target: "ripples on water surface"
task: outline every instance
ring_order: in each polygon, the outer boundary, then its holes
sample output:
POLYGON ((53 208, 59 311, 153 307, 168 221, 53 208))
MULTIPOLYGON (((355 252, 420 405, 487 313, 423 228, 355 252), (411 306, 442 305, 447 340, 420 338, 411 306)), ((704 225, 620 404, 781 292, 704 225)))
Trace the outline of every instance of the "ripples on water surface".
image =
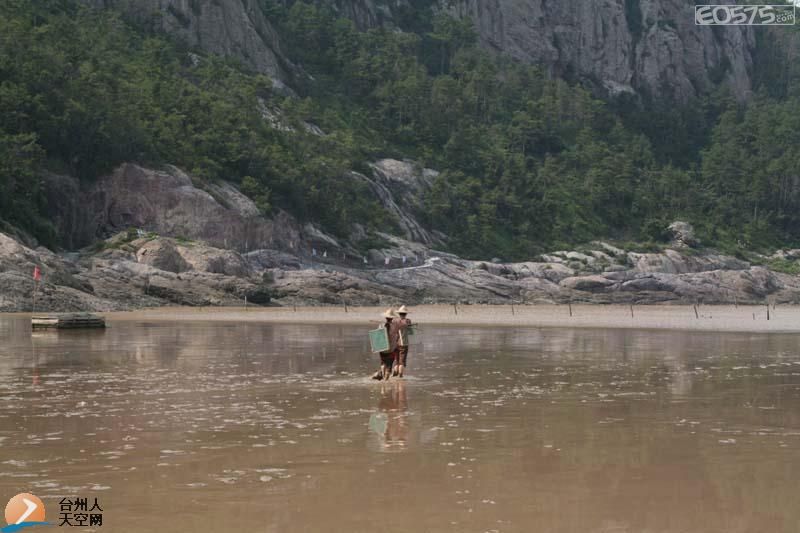
POLYGON ((799 336, 603 330, 425 327, 423 345, 412 349, 408 379, 382 384, 364 378, 377 364, 367 350, 364 328, 343 326, 118 322, 104 332, 36 333, 32 338, 25 318, 0 318, 0 498, 28 490, 43 498, 54 521, 61 496, 97 496, 104 505, 103 531, 351 531, 792 532, 800 530, 800 351, 799 336))

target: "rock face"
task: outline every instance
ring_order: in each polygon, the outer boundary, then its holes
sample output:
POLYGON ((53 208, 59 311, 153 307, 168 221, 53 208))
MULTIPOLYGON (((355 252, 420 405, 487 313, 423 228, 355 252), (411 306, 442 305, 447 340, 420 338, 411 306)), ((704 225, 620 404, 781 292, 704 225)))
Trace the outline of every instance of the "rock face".
POLYGON ((683 248, 694 247, 700 244, 695 235, 694 228, 688 223, 680 221, 675 221, 669 225, 668 229, 672 235, 673 243, 676 247, 683 248))
POLYGON ((407 3, 403 0, 333 0, 328 2, 338 15, 353 20, 359 29, 363 30, 387 24, 392 24, 394 20, 394 11, 400 7, 404 7, 407 3))
MULTIPOLYGON (((437 7, 459 17, 468 17, 473 20, 481 43, 484 47, 526 62, 543 65, 552 76, 579 79, 604 88, 609 94, 632 93, 682 101, 707 92, 720 83, 725 83, 739 99, 747 98, 751 89, 752 50, 755 44, 755 33, 748 26, 695 26, 694 5, 680 0, 606 0, 595 2, 580 0, 437 0, 437 7)), ((328 0, 341 14, 352 17, 361 28, 392 23, 391 13, 397 18, 400 8, 408 8, 411 2, 382 0, 347 2, 328 0)))
MULTIPOLYGON (((363 228, 354 227, 349 239, 342 242, 313 224, 301 224, 287 213, 280 211, 271 218, 263 217, 254 203, 229 183, 194 183, 191 177, 176 167, 168 166, 161 170, 148 169, 134 164, 125 164, 80 191, 76 180, 63 176, 47 175, 48 190, 55 191, 49 205, 52 218, 56 221, 62 244, 71 249, 91 245, 96 239, 133 228, 162 235, 203 242, 215 247, 243 253, 261 250, 278 250, 324 263, 343 256, 354 266, 361 264, 362 253, 352 244, 368 236, 363 228), (320 252, 316 258, 310 257, 312 249, 320 252)), ((395 249, 398 259, 403 255, 411 257, 427 246, 443 244, 443 235, 426 230, 415 217, 423 207, 423 198, 438 173, 409 161, 383 159, 372 164, 371 177, 351 171, 348 178, 366 181, 390 218, 396 223, 409 246, 405 250, 395 249)), ((381 261, 389 253, 375 251, 381 261)), ((181 266, 172 266, 165 269, 176 273, 181 266)), ((156 255, 160 260, 167 251, 159 251, 156 255)), ((384 234, 385 241, 391 242, 394 237, 384 234)))
MULTIPOLYGON (((60 256, 44 248, 33 248, 0 233, 0 311, 31 309, 31 271, 38 264, 45 274, 39 297, 39 310, 110 310, 162 305, 241 305, 246 297, 253 304, 357 304, 462 302, 473 303, 545 302, 638 303, 765 303, 800 303, 800 279, 699 247, 689 224, 672 224, 673 246, 658 252, 629 252, 600 241, 582 249, 554 251, 528 262, 470 261, 433 249, 445 236, 429 234, 412 215, 420 208, 419 199, 437 174, 408 162, 388 159, 373 163, 371 177, 358 175, 373 185, 388 215, 396 215, 404 235, 373 234, 379 249, 353 250, 354 242, 362 242, 367 232, 355 226, 349 239, 337 240, 309 222, 303 225, 284 212, 271 219, 262 217, 255 205, 230 184, 196 183, 174 166, 156 171, 127 163, 81 192, 64 177, 55 177, 64 211, 54 214, 63 235, 93 246, 60 256), (94 241, 92 236, 105 236, 114 231, 118 234, 106 240, 94 241)), ((788 249, 763 260, 798 261, 800 251, 788 249)))
POLYGON ((596 249, 585 252, 554 252, 543 262, 503 263, 468 261, 446 254, 435 255, 432 250, 394 238, 393 246, 428 254, 422 263, 405 266, 396 261, 387 268, 356 269, 334 264, 318 264, 306 269, 301 259, 286 252, 259 250, 245 255, 200 243, 150 235, 137 238, 135 233, 123 233, 105 242, 101 249, 68 260, 42 248, 32 249, 0 233, 0 311, 29 311, 32 306, 32 273, 34 265, 41 265, 44 277, 38 295, 38 310, 59 311, 90 310, 105 311, 164 305, 243 305, 245 297, 250 304, 309 305, 384 304, 400 301, 412 304, 447 302, 478 303, 698 303, 800 303, 800 278, 779 273, 732 258, 711 253, 684 255, 675 250, 646 254, 620 252, 614 256, 596 249))
POLYGON ((267 75, 281 88, 289 77, 283 65, 288 63, 281 52, 279 38, 274 28, 266 18, 257 0, 83 0, 97 7, 116 8, 142 23, 149 24, 182 40, 191 46, 196 46, 210 53, 236 58, 257 71, 267 75))
POLYGON ((360 270, 344 269, 321 271, 273 269, 272 295, 277 302, 291 304, 342 303, 380 304, 399 301, 417 303, 457 302, 472 303, 564 303, 568 302, 653 304, 658 303, 763 303, 768 300, 778 303, 800 303, 800 281, 794 276, 778 273, 725 256, 710 253, 686 256, 673 249, 657 254, 620 253, 611 265, 604 257, 612 257, 602 251, 599 259, 592 253, 556 252, 549 256, 554 262, 532 262, 503 264, 467 261, 445 254, 428 258, 423 264, 404 268, 360 270))
MULTIPOLYGON (((582 80, 603 88, 610 94, 635 93, 681 101, 707 92, 720 83, 726 84, 739 99, 747 98, 751 89, 752 51, 755 44, 755 34, 750 26, 696 26, 694 19, 694 6, 681 0, 606 0, 598 2, 579 0, 435 0, 435 6, 454 15, 473 19, 482 46, 522 61, 543 65, 551 75, 582 80)), ((211 53, 237 58, 252 68, 271 77, 279 88, 285 89, 294 69, 283 54, 279 37, 257 0, 83 0, 93 6, 118 8, 143 23, 152 25, 211 53)), ((395 26, 403 11, 420 9, 419 4, 408 0, 323 0, 343 17, 352 18, 361 30, 382 25, 395 26)))
POLYGON ((190 266, 181 255, 172 241, 159 239, 142 245, 136 252, 136 261, 141 264, 145 264, 164 271, 175 273, 180 273, 189 270, 190 266))
POLYGON ((84 195, 85 212, 92 215, 90 219, 79 221, 82 231, 66 230, 70 234, 83 234, 81 245, 87 245, 93 238, 102 237, 109 233, 135 227, 160 234, 206 242, 216 247, 244 252, 256 249, 290 247, 301 239, 299 225, 285 213, 280 213, 273 219, 262 218, 253 202, 227 183, 205 185, 205 190, 195 186, 189 176, 175 167, 168 167, 160 172, 131 164, 124 164, 111 174, 100 178, 84 195))
POLYGON ((196 243, 181 244, 173 239, 154 237, 141 238, 130 241, 123 234, 107 241, 102 250, 71 260, 59 257, 43 248, 33 250, 0 233, 0 311, 30 311, 32 307, 32 272, 35 265, 40 265, 43 277, 37 296, 37 311, 121 310, 164 305, 242 305, 246 295, 251 303, 269 303, 269 292, 260 276, 255 274, 246 261, 237 253, 196 243))
POLYGON ((373 172, 372 178, 353 172, 351 178, 366 181, 387 212, 393 216, 399 224, 406 239, 426 244, 443 244, 440 238, 423 228, 413 215, 417 211, 424 205, 423 200, 425 194, 430 190, 433 180, 439 175, 436 171, 421 167, 412 161, 402 161, 391 159, 384 159, 370 165, 373 172))
POLYGON ((755 42, 752 30, 741 26, 711 27, 695 25, 693 6, 679 0, 608 0, 597 2, 574 0, 551 2, 544 0, 463 0, 449 3, 454 14, 474 19, 482 44, 521 60, 545 65, 552 75, 581 78, 602 85, 610 93, 641 92, 682 101, 707 91, 723 80, 739 98, 746 98, 751 88, 751 50, 755 42))

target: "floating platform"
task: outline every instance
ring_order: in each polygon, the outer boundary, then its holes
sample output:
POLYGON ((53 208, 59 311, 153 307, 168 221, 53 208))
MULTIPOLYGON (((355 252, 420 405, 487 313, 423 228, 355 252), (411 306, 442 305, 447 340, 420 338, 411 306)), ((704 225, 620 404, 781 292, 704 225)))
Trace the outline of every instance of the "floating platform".
POLYGON ((31 317, 31 324, 33 329, 92 329, 105 328, 106 326, 104 317, 89 313, 63 313, 59 314, 41 315, 31 317))

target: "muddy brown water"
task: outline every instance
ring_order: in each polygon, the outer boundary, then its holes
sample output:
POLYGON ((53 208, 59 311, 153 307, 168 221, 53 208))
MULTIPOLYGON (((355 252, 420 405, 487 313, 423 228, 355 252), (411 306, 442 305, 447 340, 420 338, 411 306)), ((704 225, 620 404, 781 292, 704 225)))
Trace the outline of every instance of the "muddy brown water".
POLYGON ((408 378, 383 384, 365 378, 377 361, 369 354, 364 327, 349 325, 312 325, 136 320, 110 323, 108 331, 31 333, 25 317, 0 317, 0 499, 30 491, 45 500, 49 520, 57 522, 61 497, 97 497, 104 510, 102 532, 287 531, 791 532, 800 531, 800 337, 796 334, 752 334, 627 330, 425 326, 411 354, 408 378))

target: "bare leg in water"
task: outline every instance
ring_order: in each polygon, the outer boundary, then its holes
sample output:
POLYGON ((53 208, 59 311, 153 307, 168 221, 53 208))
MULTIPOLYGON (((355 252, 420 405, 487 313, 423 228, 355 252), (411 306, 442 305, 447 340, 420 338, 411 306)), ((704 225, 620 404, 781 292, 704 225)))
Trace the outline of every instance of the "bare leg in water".
POLYGON ((372 376, 372 379, 381 380, 388 380, 392 373, 393 361, 397 352, 392 352, 390 353, 381 353, 381 364, 380 368, 376 374, 372 376))
POLYGON ((404 369, 405 369, 408 351, 408 347, 401 347, 397 358, 395 362, 396 364, 394 372, 394 376, 395 375, 402 378, 404 374, 404 369))

